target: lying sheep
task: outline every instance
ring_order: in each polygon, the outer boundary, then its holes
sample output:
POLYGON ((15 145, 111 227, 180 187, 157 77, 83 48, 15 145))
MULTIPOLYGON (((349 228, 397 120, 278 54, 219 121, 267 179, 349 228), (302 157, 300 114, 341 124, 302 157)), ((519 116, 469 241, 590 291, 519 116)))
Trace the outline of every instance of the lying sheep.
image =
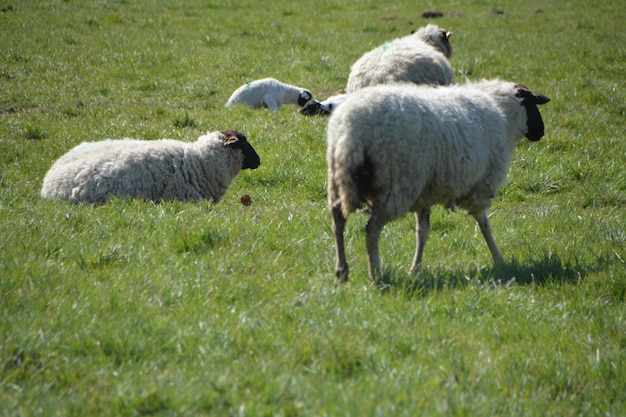
POLYGON ((288 104, 303 106, 312 98, 312 94, 307 90, 303 88, 285 84, 273 78, 267 78, 247 83, 235 90, 226 103, 226 107, 230 107, 237 103, 247 105, 253 108, 267 108, 275 112, 281 105, 288 104))
POLYGON ((193 143, 164 139, 151 141, 137 140, 112 140, 84 143, 75 147, 55 162, 44 178, 41 196, 47 199, 77 202, 104 203, 113 195, 131 198, 140 198, 153 201, 176 200, 182 201, 208 199, 218 202, 224 194, 233 179, 243 169, 256 169, 260 164, 260 158, 243 134, 231 130, 223 132, 216 131, 200 137, 193 143))
POLYGON ((336 243, 336 276, 339 282, 348 281, 349 270, 345 257, 343 232, 348 215, 366 202, 372 215, 366 226, 366 243, 369 261, 369 275, 374 282, 381 277, 378 245, 380 234, 385 224, 410 212, 416 212, 416 228, 417 246, 411 269, 414 274, 420 266, 425 243, 429 233, 429 217, 432 204, 441 204, 448 208, 461 207, 476 219, 495 263, 504 263, 504 259, 497 247, 491 234, 486 211, 506 177, 511 155, 517 142, 524 136, 533 141, 539 140, 544 134, 544 125, 537 106, 548 102, 549 98, 533 93, 521 85, 499 80, 493 80, 448 87, 417 86, 411 84, 368 87, 351 94, 330 117, 327 136, 328 194, 336 243))
POLYGON ((452 33, 440 28, 436 25, 430 24, 415 31, 410 35, 396 39, 366 53, 352 65, 347 84, 347 94, 368 86, 404 82, 419 84, 449 85, 453 80, 453 71, 447 59, 452 55, 452 47, 449 40, 452 33))
POLYGON ((299 111, 301 114, 313 116, 314 115, 326 115, 331 114, 333 110, 343 102, 347 95, 345 94, 340 94, 329 97, 327 100, 320 102, 316 100, 311 100, 302 107, 299 111))

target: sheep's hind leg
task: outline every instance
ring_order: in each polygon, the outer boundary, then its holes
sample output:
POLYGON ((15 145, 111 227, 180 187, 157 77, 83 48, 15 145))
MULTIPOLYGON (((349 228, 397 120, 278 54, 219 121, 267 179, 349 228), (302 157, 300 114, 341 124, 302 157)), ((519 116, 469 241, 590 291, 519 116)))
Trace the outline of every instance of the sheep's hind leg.
POLYGON ((341 203, 337 203, 332 206, 331 210, 333 218, 333 228, 336 245, 336 265, 335 274, 337 283, 347 282, 349 277, 349 269, 345 255, 344 234, 345 224, 347 219, 343 215, 341 207, 341 203))
POLYGON ((379 246, 379 237, 386 222, 384 219, 377 215, 375 209, 372 209, 373 213, 366 226, 366 244, 369 262, 369 274, 371 281, 375 283, 379 282, 382 276, 380 267, 379 246))
POLYGON ((482 211, 471 213, 477 222, 480 228, 482 234, 487 244, 493 260, 494 264, 506 264, 505 260, 498 248, 494 240, 492 235, 491 230, 486 212, 483 209, 482 211))
POLYGON ((416 274, 420 267, 424 249, 430 230, 430 210, 423 210, 415 213, 416 225, 416 250, 410 271, 411 274, 416 274))

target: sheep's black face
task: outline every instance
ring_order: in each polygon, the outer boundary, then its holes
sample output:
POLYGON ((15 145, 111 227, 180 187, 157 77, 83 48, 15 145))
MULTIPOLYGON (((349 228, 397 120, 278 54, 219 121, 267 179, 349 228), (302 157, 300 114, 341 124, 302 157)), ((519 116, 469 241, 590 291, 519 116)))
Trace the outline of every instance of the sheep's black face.
POLYGON ((259 167, 260 163, 260 158, 252 146, 246 141, 241 147, 242 151, 244 155, 244 160, 242 164, 242 169, 255 169, 259 167))
POLYGON ((537 141, 544 136, 544 124, 540 113, 536 105, 532 103, 526 102, 522 104, 525 106, 527 114, 527 128, 528 130, 525 136, 532 141, 537 141))
POLYGON ((244 159, 242 163, 242 169, 256 169, 260 164, 260 157, 249 143, 246 138, 242 133, 232 130, 230 131, 222 132, 227 138, 223 146, 230 146, 241 150, 244 156, 244 159))
POLYGON ((303 90, 300 94, 298 98, 298 105, 302 107, 303 106, 312 99, 313 96, 312 95, 308 90, 303 90))
POLYGON ((325 114, 329 114, 329 113, 321 104, 321 103, 315 100, 311 100, 303 106, 299 111, 302 114, 311 116, 320 114, 324 115, 325 114))
POLYGON ((544 124, 540 113, 536 105, 541 105, 551 101, 548 97, 541 94, 533 94, 529 89, 522 85, 517 85, 517 92, 516 96, 523 98, 521 104, 525 107, 527 115, 527 132, 525 136, 532 141, 537 141, 544 136, 544 124))

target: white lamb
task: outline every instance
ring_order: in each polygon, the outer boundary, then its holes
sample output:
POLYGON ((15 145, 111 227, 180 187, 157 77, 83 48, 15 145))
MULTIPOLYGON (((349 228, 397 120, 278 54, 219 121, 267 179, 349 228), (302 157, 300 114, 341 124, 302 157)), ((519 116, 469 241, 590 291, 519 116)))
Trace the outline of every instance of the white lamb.
POLYGON ((226 103, 226 107, 230 107, 237 103, 247 105, 253 108, 267 108, 275 112, 281 105, 288 104, 292 104, 302 106, 312 99, 312 94, 307 90, 303 88, 283 83, 273 78, 266 78, 247 83, 235 90, 226 103))
POLYGON ((495 263, 504 263, 504 259, 497 247, 491 233, 486 211, 506 177, 512 153, 517 142, 524 136, 536 142, 544 135, 543 121, 537 106, 548 102, 549 98, 533 93, 521 85, 499 80, 485 81, 445 87, 417 86, 412 84, 375 86, 352 93, 330 117, 327 136, 328 194, 336 243, 336 277, 339 282, 348 281, 349 269, 346 263, 343 234, 347 217, 365 202, 370 208, 371 216, 366 227, 366 245, 368 254, 370 279, 377 281, 381 276, 378 245, 380 234, 385 224, 410 212, 416 212, 416 234, 417 246, 411 269, 414 274, 421 264, 424 247, 429 231, 429 217, 432 204, 441 204, 448 208, 461 207, 476 219, 495 263))
MULTIPOLYGON (((453 82, 453 71, 447 59, 452 55, 452 47, 449 40, 452 33, 432 24, 414 31, 410 35, 390 41, 375 49, 366 53, 352 65, 348 80, 346 91, 350 93, 368 86, 405 82, 419 84, 447 85, 453 82)), ((311 100, 300 109, 300 113, 307 115, 327 115, 333 112, 345 98, 347 94, 341 94, 330 97, 324 101, 311 100)))
POLYGON ((421 84, 449 85, 453 80, 453 72, 447 58, 452 55, 452 47, 449 41, 451 33, 433 24, 430 24, 415 31, 410 35, 390 41, 375 49, 366 53, 352 65, 346 89, 347 93, 351 93, 365 87, 374 85, 407 82, 421 84))
POLYGON ((82 143, 71 150, 55 162, 44 178, 41 196, 47 199, 77 202, 104 203, 113 195, 129 198, 138 198, 155 201, 174 200, 184 201, 206 199, 218 202, 224 194, 231 182, 242 169, 256 169, 260 164, 260 158, 243 134, 233 130, 222 132, 216 131, 199 137, 196 142, 190 143, 167 139, 149 141, 141 140, 112 140, 82 143))

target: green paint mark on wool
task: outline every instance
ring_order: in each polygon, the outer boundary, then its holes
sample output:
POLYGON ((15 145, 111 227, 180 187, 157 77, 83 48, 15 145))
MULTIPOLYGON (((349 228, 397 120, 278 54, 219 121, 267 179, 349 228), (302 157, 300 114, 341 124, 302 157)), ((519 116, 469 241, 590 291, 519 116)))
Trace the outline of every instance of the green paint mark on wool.
POLYGON ((386 42, 380 47, 383 52, 387 51, 387 50, 395 47, 396 45, 396 40, 392 41, 386 42))

